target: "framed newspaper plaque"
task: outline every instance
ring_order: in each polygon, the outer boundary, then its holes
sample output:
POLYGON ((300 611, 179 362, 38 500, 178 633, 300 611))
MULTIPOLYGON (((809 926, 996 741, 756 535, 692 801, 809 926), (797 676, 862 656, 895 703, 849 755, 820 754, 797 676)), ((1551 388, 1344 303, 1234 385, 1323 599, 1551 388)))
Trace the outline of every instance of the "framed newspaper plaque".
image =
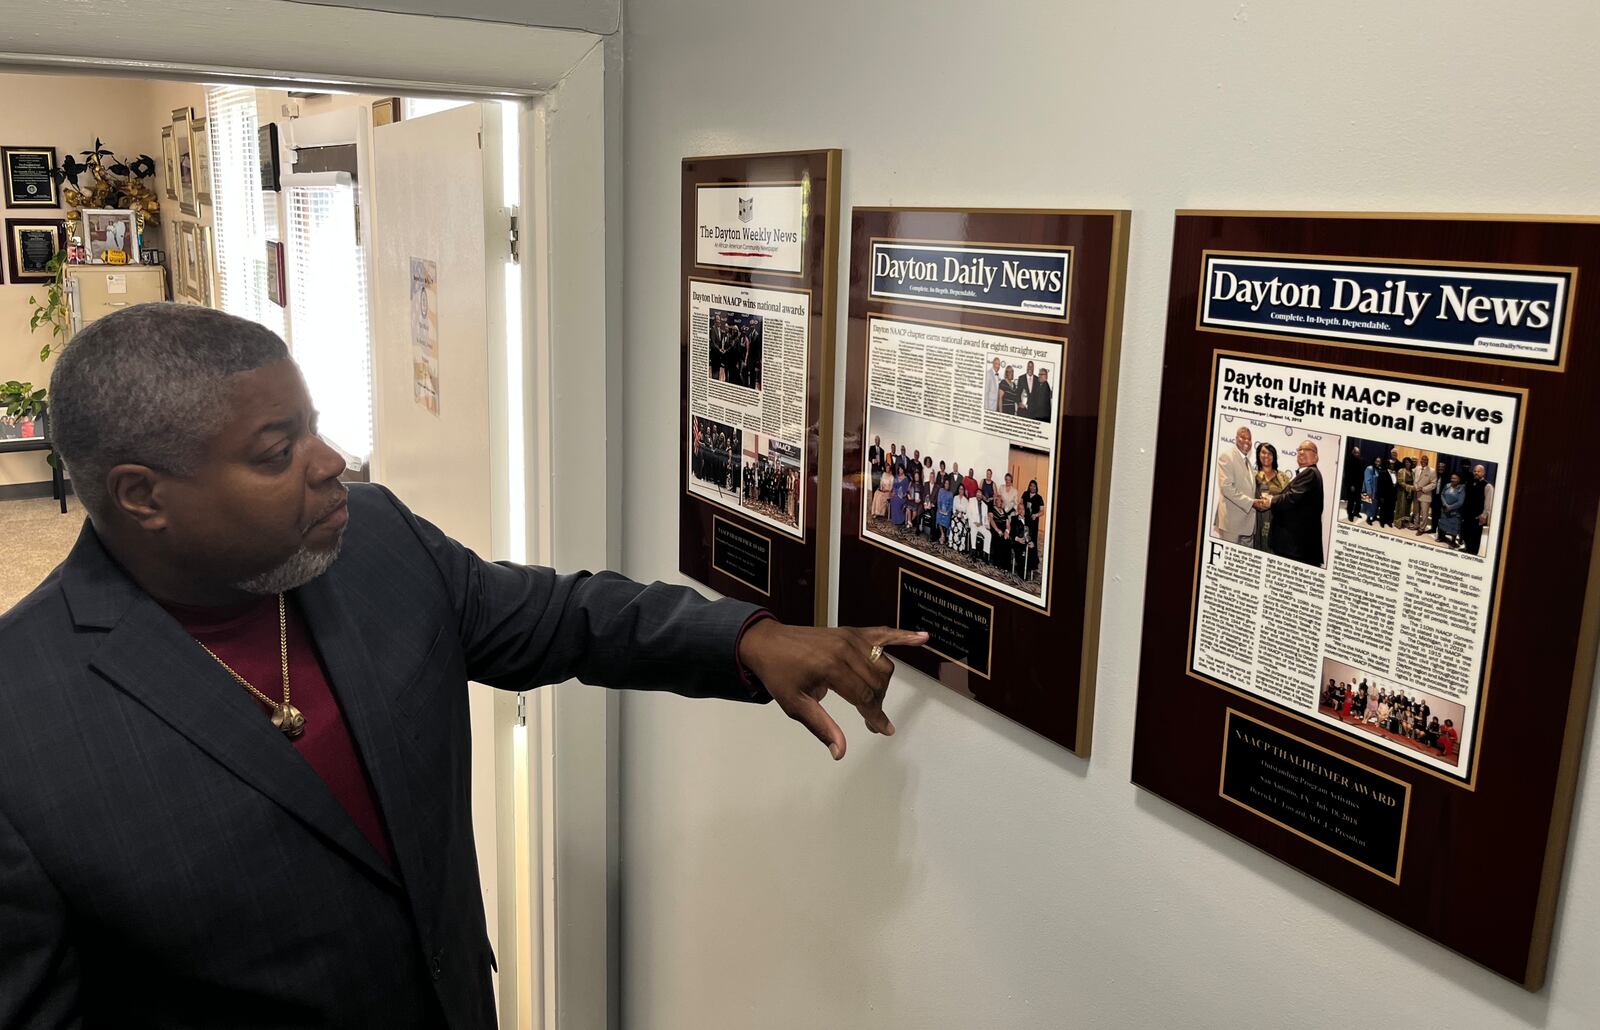
POLYGON ((1181 212, 1176 221, 1148 563, 1132 780, 1253 845, 1532 990, 1543 983, 1595 661, 1600 611, 1600 479, 1565 472, 1564 455, 1583 452, 1600 383, 1600 297, 1600 221, 1541 217, 1181 212))
POLYGON ((785 622, 821 625, 827 618, 827 574, 831 539, 827 495, 818 485, 832 482, 833 336, 836 316, 840 150, 687 158, 682 166, 681 456, 680 571, 720 591, 764 606, 785 622))
POLYGON ((840 619, 843 624, 885 624, 929 632, 929 643, 895 657, 1086 758, 1089 753, 1128 218, 1125 211, 854 208, 852 229, 840 572, 840 619))

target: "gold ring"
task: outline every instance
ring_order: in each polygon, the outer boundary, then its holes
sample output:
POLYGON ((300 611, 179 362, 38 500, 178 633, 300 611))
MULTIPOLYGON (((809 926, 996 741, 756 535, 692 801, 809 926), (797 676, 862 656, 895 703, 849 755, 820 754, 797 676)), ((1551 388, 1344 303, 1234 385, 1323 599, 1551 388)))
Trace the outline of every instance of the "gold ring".
POLYGON ((881 645, 874 645, 869 652, 868 659, 869 663, 874 663, 882 657, 884 650, 881 645))

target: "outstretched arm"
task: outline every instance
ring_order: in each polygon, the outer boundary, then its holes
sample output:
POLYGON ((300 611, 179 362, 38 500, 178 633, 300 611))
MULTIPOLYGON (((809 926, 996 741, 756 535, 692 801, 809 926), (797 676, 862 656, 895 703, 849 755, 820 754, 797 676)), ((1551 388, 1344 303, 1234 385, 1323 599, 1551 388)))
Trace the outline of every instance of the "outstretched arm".
POLYGON ((718 697, 759 702, 771 700, 825 743, 836 759, 844 756, 845 736, 819 703, 831 689, 855 706, 873 731, 892 735, 894 727, 881 708, 894 664, 880 649, 889 646, 921 646, 927 635, 891 629, 823 629, 783 625, 752 605, 732 599, 710 601, 689 587, 658 583, 644 585, 612 572, 558 574, 549 568, 485 561, 389 497, 409 522, 443 576, 451 598, 469 678, 502 689, 521 690, 574 678, 596 686, 668 691, 690 697, 718 697))

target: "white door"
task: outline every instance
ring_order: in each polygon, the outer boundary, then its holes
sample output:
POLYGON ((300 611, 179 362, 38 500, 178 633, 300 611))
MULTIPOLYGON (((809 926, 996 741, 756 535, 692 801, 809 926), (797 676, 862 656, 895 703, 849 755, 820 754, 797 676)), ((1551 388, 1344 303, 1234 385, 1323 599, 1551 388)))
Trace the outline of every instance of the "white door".
MULTIPOLYGON (((502 203, 499 105, 477 103, 372 129, 367 222, 371 232, 374 425, 372 478, 393 490, 410 508, 483 557, 506 557, 494 540, 496 412, 504 408, 490 386, 495 342, 505 340, 504 271, 507 250, 502 203)), ((496 725, 494 691, 475 683, 469 688, 473 738, 473 818, 490 936, 503 956, 499 923, 495 758, 497 740, 510 728, 496 725)))

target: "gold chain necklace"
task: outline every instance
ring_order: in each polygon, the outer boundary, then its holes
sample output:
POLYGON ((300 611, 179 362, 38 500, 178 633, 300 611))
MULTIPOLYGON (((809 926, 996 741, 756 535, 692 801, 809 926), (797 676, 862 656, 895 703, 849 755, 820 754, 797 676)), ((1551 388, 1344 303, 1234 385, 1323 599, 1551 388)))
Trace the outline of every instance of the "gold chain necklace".
POLYGON ((285 596, 281 592, 277 595, 280 638, 280 657, 283 697, 281 704, 264 694, 225 662, 203 643, 199 645, 239 683, 258 699, 272 708, 271 722, 291 740, 295 740, 304 734, 305 718, 299 709, 291 704, 288 653, 286 609, 285 596))

